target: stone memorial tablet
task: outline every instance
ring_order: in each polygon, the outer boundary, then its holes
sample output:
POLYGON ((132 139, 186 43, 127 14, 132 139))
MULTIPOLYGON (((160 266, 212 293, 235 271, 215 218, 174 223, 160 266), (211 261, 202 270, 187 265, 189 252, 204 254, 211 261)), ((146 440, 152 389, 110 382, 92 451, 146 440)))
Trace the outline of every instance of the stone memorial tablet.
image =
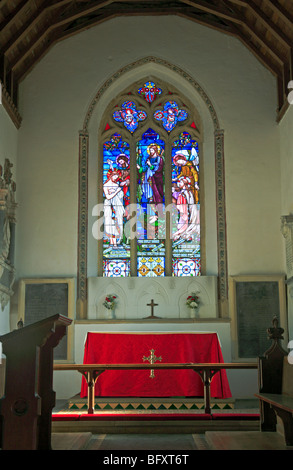
MULTIPOLYGON (((57 314, 72 318, 72 310, 73 280, 69 279, 62 280, 60 279, 36 279, 32 280, 24 280, 20 281, 20 303, 19 319, 26 326, 41 320, 57 314)), ((68 334, 64 336, 58 345, 54 349, 54 360, 63 361, 69 359, 70 351, 69 345, 70 339, 70 334, 68 330, 68 334)))
POLYGON ((231 315, 234 326, 235 359, 252 359, 262 355, 271 347, 271 342, 268 338, 267 329, 271 326, 274 316, 278 319, 279 325, 286 329, 285 284, 283 276, 236 276, 231 278, 230 290, 231 300, 231 315))

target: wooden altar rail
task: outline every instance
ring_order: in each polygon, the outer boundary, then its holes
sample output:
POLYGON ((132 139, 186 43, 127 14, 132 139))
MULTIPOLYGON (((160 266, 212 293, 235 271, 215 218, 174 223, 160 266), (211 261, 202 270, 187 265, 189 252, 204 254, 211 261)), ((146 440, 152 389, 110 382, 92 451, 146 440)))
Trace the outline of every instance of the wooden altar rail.
POLYGON ((222 369, 258 369, 258 363, 204 363, 200 364, 194 363, 167 363, 143 364, 139 363, 137 364, 54 364, 54 370, 58 371, 75 370, 81 373, 86 379, 88 390, 88 414, 94 414, 95 388, 96 381, 101 374, 107 370, 118 370, 167 369, 191 369, 198 373, 203 383, 204 389, 204 397, 205 413, 210 414, 211 412, 211 403, 210 386, 213 376, 222 369))

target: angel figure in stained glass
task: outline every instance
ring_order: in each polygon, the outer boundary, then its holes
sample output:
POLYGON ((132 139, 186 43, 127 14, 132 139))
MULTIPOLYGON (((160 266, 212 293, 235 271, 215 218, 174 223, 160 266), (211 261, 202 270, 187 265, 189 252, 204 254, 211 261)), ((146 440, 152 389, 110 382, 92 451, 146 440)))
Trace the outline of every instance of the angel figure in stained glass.
POLYGON ((175 168, 175 172, 173 174, 172 182, 175 183, 179 180, 180 177, 184 176, 190 179, 192 191, 194 196, 195 203, 199 203, 199 191, 198 180, 199 182, 198 173, 198 159, 197 154, 192 156, 188 150, 181 150, 177 151, 173 157, 173 163, 175 168))
POLYGON ((177 241, 180 237, 186 240, 192 240, 192 235, 199 231, 199 213, 194 199, 194 195, 192 190, 192 186, 190 178, 182 176, 177 182, 177 186, 173 188, 177 193, 175 200, 177 209, 179 214, 179 218, 177 226, 177 231, 173 235, 173 239, 177 241))

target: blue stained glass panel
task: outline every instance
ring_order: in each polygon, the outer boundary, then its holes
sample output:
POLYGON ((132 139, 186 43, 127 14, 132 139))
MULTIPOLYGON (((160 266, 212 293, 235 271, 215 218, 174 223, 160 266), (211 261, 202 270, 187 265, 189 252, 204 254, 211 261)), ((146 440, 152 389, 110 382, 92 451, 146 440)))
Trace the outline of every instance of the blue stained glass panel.
POLYGON ((187 112, 184 110, 179 108, 178 104, 174 101, 169 101, 165 103, 163 110, 159 110, 154 113, 154 118, 159 121, 161 121, 164 128, 170 133, 176 126, 178 122, 186 120, 188 116, 187 112))
POLYGON ((138 110, 135 103, 131 101, 127 101, 122 104, 121 109, 113 113, 113 118, 118 122, 123 122, 124 126, 132 133, 136 130, 140 121, 144 121, 147 117, 146 112, 142 110, 138 110))

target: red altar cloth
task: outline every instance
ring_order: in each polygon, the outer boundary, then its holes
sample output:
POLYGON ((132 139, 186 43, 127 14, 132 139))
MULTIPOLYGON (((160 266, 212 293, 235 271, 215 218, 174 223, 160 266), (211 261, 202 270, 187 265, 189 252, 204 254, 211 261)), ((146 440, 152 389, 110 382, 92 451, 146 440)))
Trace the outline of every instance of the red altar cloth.
MULTIPOLYGON (((143 361, 143 357, 149 357, 152 348, 156 357, 162 357, 160 363, 224 363, 217 333, 88 333, 84 350, 84 364, 150 363, 147 361, 143 361)), ((203 396, 204 392, 202 380, 198 374, 192 370, 154 370, 154 378, 150 378, 150 370, 104 371, 97 380, 95 387, 95 396, 116 397, 124 396, 133 397, 148 397, 203 396)), ((225 398, 232 397, 225 369, 216 373, 211 382, 211 396, 217 398, 225 398)), ((87 384, 82 376, 81 397, 87 397, 87 384)))

